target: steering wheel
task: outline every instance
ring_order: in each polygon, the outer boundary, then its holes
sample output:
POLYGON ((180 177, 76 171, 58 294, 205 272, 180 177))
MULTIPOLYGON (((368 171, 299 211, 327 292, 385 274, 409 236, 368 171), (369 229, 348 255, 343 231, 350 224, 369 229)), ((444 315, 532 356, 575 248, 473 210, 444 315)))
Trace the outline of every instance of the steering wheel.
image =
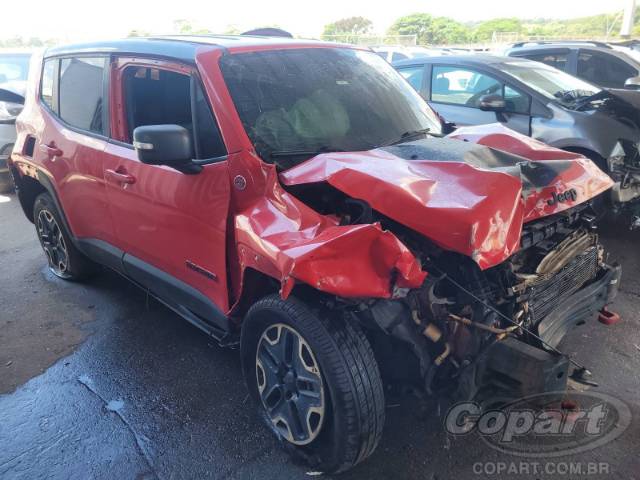
POLYGON ((477 107, 477 104, 481 97, 490 94, 495 93, 502 88, 500 84, 496 84, 487 88, 476 93, 472 96, 465 102, 465 106, 477 107))

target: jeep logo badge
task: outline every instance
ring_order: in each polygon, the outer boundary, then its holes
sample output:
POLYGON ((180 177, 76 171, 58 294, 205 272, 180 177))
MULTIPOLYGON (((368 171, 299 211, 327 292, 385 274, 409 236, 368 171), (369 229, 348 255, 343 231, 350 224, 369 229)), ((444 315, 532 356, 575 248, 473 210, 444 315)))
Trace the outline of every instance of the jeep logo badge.
POLYGON ((549 206, 553 206, 559 203, 563 203, 569 200, 576 201, 578 196, 576 189, 573 188, 561 193, 552 192, 552 198, 546 201, 549 206))

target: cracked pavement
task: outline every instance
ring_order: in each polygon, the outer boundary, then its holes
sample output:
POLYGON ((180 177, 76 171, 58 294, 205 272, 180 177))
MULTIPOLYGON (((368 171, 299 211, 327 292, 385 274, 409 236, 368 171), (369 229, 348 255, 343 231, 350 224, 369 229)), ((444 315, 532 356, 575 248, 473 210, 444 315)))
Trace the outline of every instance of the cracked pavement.
MULTIPOLYGON (((0 393, 0 479, 130 479, 235 478, 251 479, 309 478, 305 469, 292 463, 254 413, 242 380, 237 350, 220 349, 215 342, 117 275, 107 271, 87 284, 64 283, 49 274, 32 226, 23 216, 15 196, 0 196, 0 393)), ((592 451, 559 459, 568 462, 608 462, 611 474, 587 478, 639 478, 640 416, 640 265, 639 232, 631 233, 620 227, 605 227, 602 235, 614 258, 623 264, 623 285, 613 309, 621 314, 624 322, 607 328, 596 322, 577 329, 560 347, 590 367, 602 391, 624 401, 632 411, 632 425, 617 440, 592 451)), ((524 459, 493 451, 475 434, 456 438, 445 435, 437 414, 422 416, 413 398, 389 401, 384 437, 373 458, 339 478, 352 479, 406 478, 413 479, 478 478, 472 467, 478 462, 518 462, 524 459)), ((500 475, 493 478, 531 478, 524 475, 500 475)))

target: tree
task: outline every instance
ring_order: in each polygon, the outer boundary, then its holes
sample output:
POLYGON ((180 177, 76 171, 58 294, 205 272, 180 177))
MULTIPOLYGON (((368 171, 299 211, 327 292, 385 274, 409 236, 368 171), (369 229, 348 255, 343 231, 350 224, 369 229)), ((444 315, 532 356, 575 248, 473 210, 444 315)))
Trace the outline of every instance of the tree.
POLYGON ((477 41, 488 41, 492 39, 494 32, 510 32, 521 33, 524 29, 521 21, 516 18, 497 18, 480 23, 474 30, 474 39, 477 41))
POLYGON ((340 36, 363 35, 371 32, 372 24, 371 20, 361 16, 353 16, 355 17, 344 18, 329 24, 325 25, 322 36, 324 37, 331 36, 329 37, 340 36))
POLYGON ((418 44, 422 45, 433 44, 462 43, 468 41, 470 33, 468 27, 447 17, 434 17, 425 13, 417 13, 398 18, 389 29, 387 34, 394 35, 416 35, 418 44))

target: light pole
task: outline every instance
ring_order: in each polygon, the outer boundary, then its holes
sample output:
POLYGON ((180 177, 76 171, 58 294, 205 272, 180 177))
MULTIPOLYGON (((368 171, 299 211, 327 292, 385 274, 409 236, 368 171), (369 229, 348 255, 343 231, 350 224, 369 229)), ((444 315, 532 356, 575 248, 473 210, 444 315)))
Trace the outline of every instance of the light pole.
POLYGON ((635 4, 635 0, 627 0, 622 21, 620 33, 621 37, 625 38, 629 38, 633 30, 634 24, 635 4))

